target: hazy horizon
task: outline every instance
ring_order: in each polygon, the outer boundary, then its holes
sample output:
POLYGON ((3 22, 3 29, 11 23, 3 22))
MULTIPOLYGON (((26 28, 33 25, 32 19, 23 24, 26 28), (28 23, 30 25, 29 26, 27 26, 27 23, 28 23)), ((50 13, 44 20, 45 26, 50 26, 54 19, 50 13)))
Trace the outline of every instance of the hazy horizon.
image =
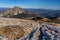
POLYGON ((22 8, 27 8, 40 9, 47 9, 56 10, 60 10, 60 0, 0 0, 0 7, 11 8, 15 6, 18 6, 22 8))

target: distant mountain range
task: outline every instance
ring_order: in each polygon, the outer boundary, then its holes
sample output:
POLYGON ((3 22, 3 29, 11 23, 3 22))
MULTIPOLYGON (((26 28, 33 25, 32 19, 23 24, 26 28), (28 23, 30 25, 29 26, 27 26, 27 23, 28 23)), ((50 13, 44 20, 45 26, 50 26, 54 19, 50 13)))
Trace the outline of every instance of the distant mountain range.
POLYGON ((0 13, 7 11, 7 9, 10 9, 8 8, 0 8, 0 13))
MULTIPOLYGON (((28 8, 22 8, 26 11, 31 13, 28 14, 34 14, 38 17, 45 17, 49 18, 60 17, 60 10, 55 10, 43 9, 34 9, 30 8, 26 9, 28 8)), ((1 13, 5 12, 7 9, 11 9, 9 8, 0 8, 0 13, 1 13)))
POLYGON ((43 16, 48 18, 49 17, 56 17, 60 16, 60 10, 55 10, 43 9, 25 9, 28 11, 32 13, 32 14, 36 14, 38 17, 43 16))

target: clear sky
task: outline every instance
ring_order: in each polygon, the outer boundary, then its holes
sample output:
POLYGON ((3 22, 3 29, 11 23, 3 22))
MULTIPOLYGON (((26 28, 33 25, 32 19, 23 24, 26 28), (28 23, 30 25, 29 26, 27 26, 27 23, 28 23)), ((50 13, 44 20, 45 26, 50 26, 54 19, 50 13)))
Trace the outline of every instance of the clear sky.
POLYGON ((34 8, 47 9, 53 9, 57 10, 55 9, 60 10, 60 0, 0 0, 0 7, 9 7, 18 6, 24 8, 34 8))

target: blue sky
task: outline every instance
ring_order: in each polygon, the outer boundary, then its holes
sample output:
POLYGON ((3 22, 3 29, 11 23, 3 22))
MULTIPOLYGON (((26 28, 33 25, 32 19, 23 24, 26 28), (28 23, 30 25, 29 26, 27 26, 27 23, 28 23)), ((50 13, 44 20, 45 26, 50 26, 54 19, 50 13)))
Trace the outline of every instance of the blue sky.
POLYGON ((18 6, 24 8, 34 8, 47 9, 51 9, 60 10, 60 0, 0 0, 0 7, 11 7, 18 6))

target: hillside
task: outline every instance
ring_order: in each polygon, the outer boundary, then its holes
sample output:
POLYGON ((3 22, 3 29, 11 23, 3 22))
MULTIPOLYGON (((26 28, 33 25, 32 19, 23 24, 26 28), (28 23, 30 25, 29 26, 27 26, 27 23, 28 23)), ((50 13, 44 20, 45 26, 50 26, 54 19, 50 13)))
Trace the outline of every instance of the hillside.
POLYGON ((26 20, 22 19, 10 18, 0 18, 0 39, 3 40, 45 40, 43 39, 48 40, 55 40, 53 39, 57 40, 58 39, 59 40, 60 38, 60 24, 55 24, 43 22, 36 22, 32 20, 26 20))
MULTIPOLYGON (((23 20, 23 19, 14 19, 14 18, 0 18, 0 30, 1 31, 0 34, 1 36, 8 36, 9 39, 8 40, 13 40, 14 38, 19 38, 22 37, 23 35, 29 35, 30 32, 33 30, 35 30, 36 28, 39 27, 39 23, 33 21, 30 21, 30 20, 23 20), (10 29, 15 31, 11 31, 9 32, 10 29), (12 32, 17 32, 18 34, 15 33, 12 33, 12 32), (5 33, 4 30, 8 30, 5 33), (23 35, 21 34, 22 32, 24 33, 23 35), (21 31, 17 31, 21 29, 21 31), (36 27, 36 26, 38 26, 36 27), (24 29, 22 30, 22 29, 24 29), (11 19, 11 20, 10 19, 11 19), (9 29, 8 28, 9 28, 9 29), (2 30, 3 30, 3 31, 2 30), (11 32, 11 33, 10 32, 11 32), (20 35, 20 36, 19 35, 20 35), (12 38, 11 38, 12 37, 12 38)), ((23 39, 24 39, 24 38, 23 39)))

